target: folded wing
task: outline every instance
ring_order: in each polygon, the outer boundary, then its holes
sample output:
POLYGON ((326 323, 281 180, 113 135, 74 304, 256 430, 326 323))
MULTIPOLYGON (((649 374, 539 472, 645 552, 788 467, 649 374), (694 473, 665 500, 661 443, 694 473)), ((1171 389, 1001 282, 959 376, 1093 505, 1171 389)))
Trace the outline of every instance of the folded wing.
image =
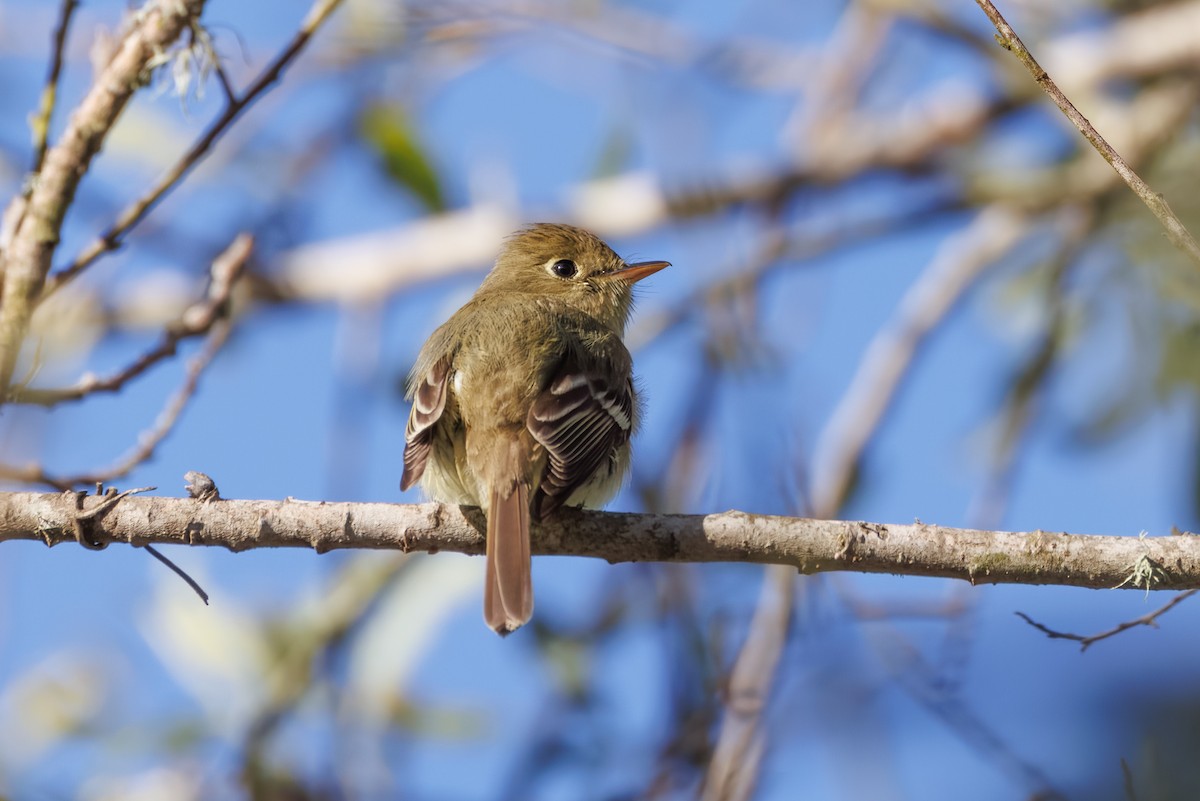
POLYGON ((413 404, 406 428, 403 472, 400 487, 402 491, 408 489, 420 480, 424 472, 433 439, 434 426, 443 413, 447 397, 447 385, 450 372, 450 359, 444 358, 436 362, 421 380, 414 393, 413 404))
POLYGON ((535 400, 527 417, 527 427, 534 438, 547 452, 547 465, 534 500, 534 515, 541 520, 563 505, 580 487, 585 486, 599 470, 609 471, 619 448, 627 443, 632 432, 634 404, 632 382, 627 378, 615 387, 600 372, 567 368, 561 371, 535 400))

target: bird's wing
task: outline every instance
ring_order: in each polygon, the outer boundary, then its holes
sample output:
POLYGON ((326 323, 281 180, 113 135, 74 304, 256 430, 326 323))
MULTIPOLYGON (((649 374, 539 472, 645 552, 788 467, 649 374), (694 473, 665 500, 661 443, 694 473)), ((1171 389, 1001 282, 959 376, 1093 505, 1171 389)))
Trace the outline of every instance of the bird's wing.
POLYGON ((531 406, 526 424, 534 439, 544 447, 548 456, 545 473, 540 482, 533 511, 540 520, 565 503, 575 491, 586 483, 629 440, 633 424, 634 400, 632 382, 628 377, 615 386, 599 372, 568 367, 560 371, 531 406))
POLYGON ((448 356, 437 361, 421 379, 413 394, 413 404, 406 428, 403 472, 400 487, 402 491, 408 489, 420 480, 425 469, 432 442, 435 424, 443 413, 447 398, 447 384, 451 369, 451 361, 448 356))

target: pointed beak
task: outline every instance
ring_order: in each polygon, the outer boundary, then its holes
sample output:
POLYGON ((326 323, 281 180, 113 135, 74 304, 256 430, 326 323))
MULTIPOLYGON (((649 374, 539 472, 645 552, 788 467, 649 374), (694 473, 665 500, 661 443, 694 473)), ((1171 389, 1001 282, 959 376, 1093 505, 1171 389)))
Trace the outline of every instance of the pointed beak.
POLYGON ((621 279, 630 285, 671 265, 665 261, 648 261, 624 265, 626 266, 607 275, 608 277, 621 279))

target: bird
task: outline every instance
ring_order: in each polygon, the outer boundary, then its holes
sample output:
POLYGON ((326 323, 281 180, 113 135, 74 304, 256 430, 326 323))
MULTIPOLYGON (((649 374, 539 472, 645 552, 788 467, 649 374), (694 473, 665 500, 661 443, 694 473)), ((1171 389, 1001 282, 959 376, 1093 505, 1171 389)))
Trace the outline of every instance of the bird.
POLYGON ((489 627, 504 637, 529 621, 533 611, 530 528, 565 506, 601 507, 617 492, 630 465, 630 439, 638 425, 640 409, 630 353, 622 340, 632 309, 634 284, 670 265, 667 261, 626 262, 594 233, 563 223, 535 223, 508 237, 494 264, 471 299, 430 335, 419 353, 406 385, 412 405, 406 428, 401 491, 418 483, 433 501, 481 507, 486 517, 484 618, 489 627))

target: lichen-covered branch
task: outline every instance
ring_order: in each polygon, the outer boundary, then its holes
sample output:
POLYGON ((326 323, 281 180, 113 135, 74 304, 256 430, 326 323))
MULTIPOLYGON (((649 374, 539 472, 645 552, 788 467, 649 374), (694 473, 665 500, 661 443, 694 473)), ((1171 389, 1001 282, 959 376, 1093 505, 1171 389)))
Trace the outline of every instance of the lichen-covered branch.
MULTIPOLYGON (((924 524, 891 524, 766 516, 733 511, 707 515, 661 515, 621 514, 567 509, 534 531, 534 553, 601 558, 611 562, 741 562, 790 565, 801 572, 849 571, 956 578, 978 583, 1051 584, 1094 588, 1185 589, 1200 587, 1200 536, 1137 537, 971 530, 924 524)), ((241 500, 202 501, 141 495, 126 498, 91 523, 90 539, 96 543, 177 544, 224 547, 234 551, 271 547, 301 547, 323 552, 339 549, 384 549, 481 554, 484 547, 483 518, 477 509, 432 503, 412 505, 373 503, 241 500)), ((0 540, 39 540, 51 545, 76 540, 75 518, 80 512, 74 493, 0 493, 0 540)), ((82 502, 83 513, 102 500, 90 496, 82 502)))

